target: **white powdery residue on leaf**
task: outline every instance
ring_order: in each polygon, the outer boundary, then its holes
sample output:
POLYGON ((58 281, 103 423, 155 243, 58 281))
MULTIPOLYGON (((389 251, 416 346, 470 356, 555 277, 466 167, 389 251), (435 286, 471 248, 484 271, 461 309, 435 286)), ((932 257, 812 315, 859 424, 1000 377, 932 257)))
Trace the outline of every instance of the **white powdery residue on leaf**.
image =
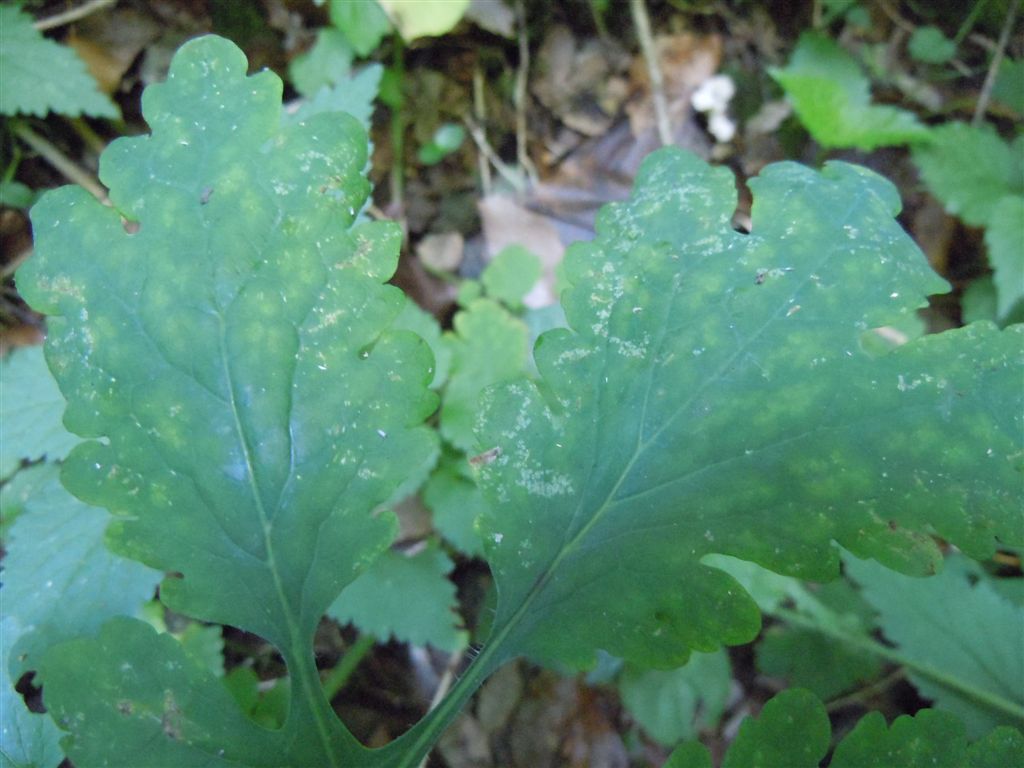
POLYGON ((556 360, 556 364, 560 365, 578 361, 587 358, 593 354, 593 350, 588 348, 580 347, 575 347, 566 350, 559 354, 556 360))
POLYGON ((622 357, 632 358, 643 358, 647 352, 649 340, 649 336, 645 334, 644 340, 639 344, 633 341, 614 336, 609 337, 609 342, 622 357))
POLYGON ((923 373, 919 377, 907 379, 909 378, 900 373, 897 377, 897 389, 901 392, 910 391, 926 384, 934 384, 936 389, 940 390, 945 389, 947 385, 947 381, 941 378, 937 379, 928 373, 923 373))
POLYGON ((524 467, 520 470, 517 484, 526 490, 529 495, 538 496, 549 498, 573 493, 573 486, 569 477, 549 469, 535 469, 524 467))

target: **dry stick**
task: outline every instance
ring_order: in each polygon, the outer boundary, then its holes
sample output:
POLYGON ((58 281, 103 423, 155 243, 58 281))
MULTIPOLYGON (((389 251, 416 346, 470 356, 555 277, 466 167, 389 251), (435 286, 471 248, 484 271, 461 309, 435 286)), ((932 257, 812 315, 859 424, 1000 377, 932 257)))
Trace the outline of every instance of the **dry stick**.
POLYGON ((475 121, 468 117, 463 117, 463 121, 479 150, 490 162, 503 178, 518 192, 523 192, 525 184, 522 178, 511 168, 505 163, 501 159, 489 144, 483 131, 475 121))
POLYGON ((650 24, 644 0, 631 0, 630 4, 632 17, 647 66, 651 84, 651 89, 657 127, 660 140, 663 147, 672 144, 672 134, 664 88, 663 76, 657 57, 651 32, 650 24))
POLYGON ((904 19, 891 5, 887 0, 878 0, 877 5, 890 20, 897 26, 909 33, 913 34, 917 29, 914 24, 904 19))
POLYGON ((999 68, 1002 62, 1015 19, 1020 6, 1020 0, 1013 0, 1008 11, 1000 35, 995 53, 993 57, 979 96, 971 122, 972 126, 979 126, 982 122, 986 113, 999 68))
MULTIPOLYGON (((456 671, 462 662, 467 645, 463 642, 451 655, 432 698, 429 706, 428 711, 434 710, 447 694, 455 678, 456 671)), ((425 755, 418 768, 425 768, 429 759, 430 754, 425 755)))
POLYGON ((529 41, 523 2, 519 0, 516 5, 516 19, 518 31, 519 65, 517 69, 514 91, 514 102, 516 117, 516 135, 517 161, 532 184, 536 184, 538 175, 536 168, 528 154, 527 145, 527 129, 526 112, 528 75, 530 63, 529 41))
POLYGON ((71 181, 83 187, 101 202, 105 204, 109 203, 107 190, 88 172, 77 165, 60 151, 57 147, 25 125, 19 123, 14 126, 14 133, 47 161, 51 165, 71 181))
MULTIPOLYGON (((478 65, 473 72, 473 90, 474 112, 476 120, 482 125, 486 124, 486 105, 484 95, 483 75, 478 65)), ((492 182, 490 164, 482 152, 477 155, 482 190, 485 197, 491 194, 492 182)))
POLYGON ((115 3, 117 0, 91 0, 78 7, 35 22, 34 26, 38 31, 43 31, 67 24, 80 19, 115 3))

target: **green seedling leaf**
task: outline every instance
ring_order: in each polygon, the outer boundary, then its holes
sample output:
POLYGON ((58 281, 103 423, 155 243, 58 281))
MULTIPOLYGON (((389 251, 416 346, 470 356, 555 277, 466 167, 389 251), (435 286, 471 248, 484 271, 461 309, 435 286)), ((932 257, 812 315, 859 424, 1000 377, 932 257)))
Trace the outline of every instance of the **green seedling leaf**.
POLYGON ((942 565, 932 530, 976 557, 992 554, 997 536, 1010 544, 1024 538, 1020 479, 1022 333, 980 325, 912 341, 879 358, 861 350, 863 331, 899 320, 945 286, 895 221, 899 196, 888 182, 861 168, 833 162, 820 173, 792 164, 771 165, 754 182, 753 235, 737 234, 729 224, 736 202, 732 175, 671 148, 654 154, 643 165, 631 200, 602 210, 595 241, 569 249, 563 303, 570 329, 547 332, 534 349, 540 381, 522 380, 486 391, 478 431, 480 482, 491 507, 480 523, 500 599, 493 634, 502 651, 483 649, 488 661, 508 653, 581 667, 591 664, 598 647, 641 666, 670 667, 684 662, 688 648, 705 651, 754 638, 760 623, 756 605, 725 572, 700 564, 708 553, 731 555, 795 577, 826 582, 839 571, 833 542, 911 574, 932 573, 942 565))
POLYGON ((992 93, 993 97, 1019 114, 1024 114, 1024 58, 1013 59, 1004 57, 992 93))
POLYGON ((465 647, 465 633, 459 629, 455 586, 447 577, 455 565, 436 544, 428 542, 421 551, 411 556, 394 550, 385 553, 357 580, 343 591, 328 610, 328 614, 341 624, 352 623, 363 632, 383 640, 393 639, 415 645, 429 645, 449 653, 465 647))
POLYGON ((932 129, 930 143, 913 148, 913 159, 930 191, 943 203, 947 211, 973 226, 987 226, 994 215, 996 204, 1008 194, 1024 194, 1024 156, 1021 151, 1024 145, 1013 148, 1001 139, 992 127, 987 125, 973 126, 960 122, 951 122, 932 129))
POLYGON ((868 151, 878 147, 922 141, 928 137, 928 130, 912 113, 892 107, 871 105, 870 83, 855 60, 836 43, 817 33, 809 32, 802 35, 788 65, 784 68, 772 68, 769 73, 784 89, 797 115, 810 134, 824 147, 853 147, 868 151))
POLYGON ((469 466, 464 457, 460 456, 443 460, 424 488, 423 501, 432 512, 434 529, 465 555, 483 557, 483 543, 476 528, 476 520, 486 511, 486 504, 479 489, 468 472, 469 466))
POLYGON ((941 64, 950 60, 956 54, 956 43, 948 38, 937 28, 933 26, 925 26, 915 29, 908 42, 908 50, 912 58, 921 62, 935 64, 941 64))
POLYGON ((282 126, 281 81, 268 71, 247 78, 244 54, 226 40, 208 36, 188 43, 175 55, 167 82, 146 89, 142 108, 153 134, 117 140, 102 154, 100 172, 115 207, 103 207, 81 189, 64 188, 47 194, 33 210, 36 253, 18 272, 19 289, 49 319, 48 360, 69 403, 64 422, 72 431, 91 438, 67 457, 63 481, 80 498, 115 512, 107 539, 116 550, 173 575, 161 584, 160 599, 175 612, 256 633, 279 648, 291 675, 289 718, 281 731, 253 734, 242 714, 212 694, 206 671, 185 673, 179 645, 122 621, 93 638, 55 647, 45 658, 47 707, 73 732, 65 743, 76 765, 102 761, 112 745, 145 745, 148 764, 359 765, 364 751, 338 722, 322 693, 312 654, 312 635, 330 602, 394 539, 396 520, 381 508, 413 467, 426 466, 437 440, 419 423, 434 410, 428 347, 410 333, 386 330, 405 304, 400 291, 383 284, 394 272, 401 232, 391 223, 352 224, 366 197, 366 135, 355 120, 342 114, 317 115, 302 123, 282 126), (180 737, 188 721, 198 729, 190 747, 180 737), (152 669, 152 676, 132 677, 125 669, 152 669), (115 737, 129 726, 140 740, 115 737), (132 701, 127 721, 116 702, 132 701))
POLYGON ((366 66, 357 73, 344 77, 331 86, 321 86, 313 96, 302 103, 294 114, 288 116, 288 121, 296 123, 305 121, 317 114, 325 113, 346 112, 355 118, 365 130, 369 130, 383 70, 381 65, 375 63, 366 66))
MULTIPOLYGON (((989 768, 1020 764, 1024 756, 1024 738, 1015 728, 1003 727, 993 730, 980 740, 969 744, 961 723, 949 713, 921 709, 914 717, 900 716, 888 728, 881 713, 873 712, 861 719, 855 728, 839 744, 829 764, 832 768, 989 768)), ((722 764, 722 768, 817 768, 828 751, 831 729, 825 709, 813 694, 803 689, 790 689, 777 695, 765 705, 759 716, 744 721, 722 764)), ((667 768, 710 768, 711 762, 706 748, 690 741, 676 749, 666 764, 667 768)))
POLYGON ((623 703, 633 718, 651 738, 666 746, 671 746, 682 740, 695 738, 700 730, 716 726, 727 703, 732 677, 728 656, 722 649, 709 654, 695 653, 684 667, 674 670, 644 670, 628 665, 617 683, 623 703))
POLYGON ((404 40, 411 41, 421 37, 443 35, 450 31, 462 18, 470 4, 470 0, 377 0, 387 14, 404 40))
POLYGON ((862 586, 862 594, 879 613, 879 623, 886 638, 904 655, 915 663, 954 677, 963 687, 953 690, 935 679, 908 667, 908 676, 922 694, 938 706, 957 715, 975 739, 1001 723, 1024 728, 1024 657, 1021 653, 1021 639, 1024 635, 1024 608, 997 594, 982 571, 968 569, 962 556, 950 556, 942 573, 930 579, 914 579, 890 572, 873 563, 850 558, 846 562, 847 573, 862 586), (1004 704, 997 709, 992 702, 1004 704))
POLYGON ((0 444, 0 478, 7 478, 17 471, 23 460, 31 461, 43 458, 57 460, 64 458, 79 440, 62 426, 61 418, 64 408, 64 399, 45 362, 42 347, 31 347, 16 351, 0 365, 0 420, 2 424, 0 444))
POLYGON ((27 186, 17 181, 0 181, 0 205, 16 208, 27 209, 34 203, 37 198, 37 193, 27 186))
POLYGON ((354 52, 346 36, 338 29, 324 28, 318 31, 316 42, 309 51, 294 59, 289 66, 289 75, 296 90, 305 97, 312 97, 322 88, 346 82, 349 78, 354 52))
POLYGON ((457 150, 462 144, 465 138, 465 129, 457 123, 445 123, 437 128, 429 143, 421 146, 417 154, 419 161, 427 166, 436 164, 457 150))
POLYGON ((481 282, 489 297, 497 300, 514 309, 522 308, 523 297, 530 291, 541 275, 541 263, 539 258, 522 246, 510 245, 500 251, 487 266, 481 275, 481 282))
POLYGON ((46 38, 34 28, 32 18, 13 4, 0 5, 0 114, 8 115, 25 114, 44 117, 50 112, 70 116, 87 115, 95 117, 119 118, 119 110, 110 99, 99 91, 96 83, 81 60, 73 50, 46 38))
POLYGON ((526 326, 497 303, 488 299, 476 299, 454 317, 454 330, 445 334, 444 338, 451 351, 451 366, 448 384, 444 392, 440 418, 440 434, 460 450, 469 451, 475 444, 473 433, 481 392, 490 385, 509 380, 522 374, 525 369, 528 354, 526 326))
POLYGON ((331 22, 343 34, 359 57, 366 57, 378 48, 384 36, 391 32, 391 24, 387 15, 376 0, 364 0, 360 2, 349 0, 330 0, 329 10, 331 22))
POLYGON ((1004 322, 1021 310, 1024 297, 1024 195, 1006 195, 996 203, 991 215, 985 237, 989 260, 994 272, 993 281, 997 294, 997 315, 1004 322))

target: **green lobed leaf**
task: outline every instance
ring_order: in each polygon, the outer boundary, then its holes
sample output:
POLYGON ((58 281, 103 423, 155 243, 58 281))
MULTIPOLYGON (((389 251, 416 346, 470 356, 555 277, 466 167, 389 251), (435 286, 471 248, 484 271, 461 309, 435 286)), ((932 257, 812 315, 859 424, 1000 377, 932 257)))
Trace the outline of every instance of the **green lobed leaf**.
POLYGON ((992 731, 973 745, 968 742, 963 725, 949 713, 925 709, 912 716, 899 716, 888 728, 881 713, 873 712, 861 719, 855 728, 836 748, 829 768, 970 768, 994 765, 1018 765, 1024 758, 1024 740, 1019 731, 1006 727, 992 731))
MULTIPOLYGON (((68 401, 65 423, 81 436, 106 438, 78 446, 66 461, 64 481, 79 497, 116 513, 107 537, 117 550, 174 575, 161 585, 161 599, 176 612, 260 634, 282 651, 292 679, 289 721, 258 754, 271 764, 328 765, 350 762, 363 751, 337 721, 322 694, 312 655, 312 635, 327 606, 392 540, 397 524, 390 513, 374 514, 401 484, 409 467, 425 466, 437 441, 420 423, 434 409, 428 348, 410 333, 386 330, 406 301, 397 289, 382 285, 394 272, 401 233, 393 224, 352 224, 366 197, 366 136, 354 118, 326 113, 297 124, 282 125, 281 81, 268 71, 247 78, 244 54, 226 40, 207 36, 188 43, 176 54, 166 83, 146 89, 142 104, 152 135, 115 141, 102 156, 100 172, 115 208, 105 208, 80 189, 64 188, 47 194, 32 211, 37 251, 17 275, 22 295, 50 317, 46 355, 68 401), (122 227, 121 214, 137 225, 122 227)), ((47 706, 78 713, 69 752, 77 765, 99 761, 111 743, 84 734, 117 732, 109 700, 86 704, 81 699, 126 685, 119 664, 157 666, 168 645, 141 632, 121 639, 109 627, 97 640, 76 641, 75 652, 105 658, 75 672, 74 680, 46 687, 47 706)), ((181 745, 170 732, 148 731, 151 760, 178 765, 181 745)), ((205 696, 203 678, 193 676, 174 684, 178 709, 205 696)), ((73 651, 62 645, 48 655, 52 677, 69 672, 62 660, 73 651)), ((245 735, 230 748, 251 754, 245 735)))
POLYGON ((416 645, 429 645, 450 653, 465 647, 465 633, 456 626, 462 621, 458 617, 455 585, 447 577, 455 565, 436 543, 426 542, 422 550, 412 555, 393 550, 386 552, 358 579, 344 590, 328 609, 327 614, 342 624, 352 623, 362 631, 385 641, 391 638, 416 645))
POLYGON ((346 112, 358 120, 364 129, 369 131, 377 95, 383 71, 382 65, 374 63, 364 67, 356 73, 343 78, 331 86, 322 86, 308 99, 301 104, 294 114, 289 116, 290 122, 302 122, 317 114, 328 113, 346 112))
POLYGON ((7 478, 16 471, 23 460, 36 460, 44 457, 50 460, 63 459, 79 439, 62 427, 61 418, 65 402, 53 377, 47 368, 41 347, 29 347, 12 353, 0 366, 0 462, 0 478, 7 478))
POLYGON ((826 147, 853 147, 867 151, 880 147, 920 141, 927 139, 929 129, 920 123, 912 113, 892 107, 872 105, 870 95, 870 83, 855 60, 835 42, 814 31, 802 34, 786 68, 774 68, 768 71, 785 91, 799 119, 816 141, 826 147))
POLYGON ((913 158, 928 188, 943 204, 948 212, 961 218, 964 222, 973 226, 987 226, 992 219, 998 201, 1007 195, 1024 193, 1024 158, 1021 154, 1021 146, 1014 148, 1002 140, 990 125, 973 126, 963 122, 951 122, 932 129, 929 143, 913 149, 913 158))
POLYGON ((985 239, 990 263, 994 271, 993 282, 997 291, 997 315, 1003 322, 1019 311, 1024 294, 1024 194, 1003 196, 995 205, 985 233, 985 239))
POLYGON ((732 677, 728 656, 723 649, 709 654, 693 654, 686 665, 675 670, 645 670, 627 665, 617 683, 623 703, 630 714, 649 736, 664 745, 671 746, 682 740, 695 738, 700 730, 716 727, 727 703, 732 677))
POLYGON ((570 328, 542 335, 534 352, 541 378, 492 388, 485 394, 478 434, 480 483, 492 507, 480 522, 499 596, 491 661, 510 654, 586 667, 598 648, 641 665, 671 667, 684 661, 688 652, 748 641, 758 632, 760 612, 731 576, 700 563, 707 553, 728 554, 801 579, 828 580, 839 571, 833 542, 909 573, 933 573, 942 561, 932 531, 979 558, 992 554, 997 537, 1011 544, 1024 538, 1020 474, 1022 333, 979 325, 913 341, 880 358, 860 350, 863 332, 908 314, 944 285, 893 218, 899 199, 891 184, 861 168, 833 162, 820 173, 789 163, 770 166, 754 181, 753 235, 737 234, 729 224, 736 203, 732 175, 672 148, 645 160, 631 200, 602 210, 594 242, 569 249, 563 303, 570 328))
POLYGON ((292 60, 289 65, 289 75, 296 90, 305 97, 311 97, 323 87, 328 87, 344 82, 349 78, 353 57, 353 50, 345 35, 337 29, 326 27, 317 32, 316 41, 310 50, 292 60))
POLYGON ((757 718, 748 718, 741 724, 740 729, 723 762, 722 768, 774 768, 778 766, 788 766, 792 768, 816 766, 825 755, 829 745, 830 724, 824 708, 812 694, 801 689, 790 689, 779 694, 766 704, 757 718))
POLYGON ((366 57, 379 46, 383 37, 391 31, 391 23, 379 4, 376 0, 365 0, 361 2, 353 2, 349 0, 330 0, 329 10, 331 21, 346 38, 358 56, 366 57))
POLYGON ((962 556, 950 556, 941 574, 928 579, 914 579, 890 572, 873 563, 850 558, 845 561, 846 570, 862 587, 862 595, 879 613, 879 624, 886 638, 905 656, 924 666, 954 677, 967 688, 1003 701, 1019 713, 1016 717, 960 690, 953 690, 930 677, 908 669, 909 678, 925 697, 935 702, 936 706, 956 714, 975 739, 1001 723, 1024 728, 1024 656, 1021 652, 1021 640, 1024 636, 1024 608, 999 595, 989 583, 990 579, 979 569, 969 569, 962 556))
POLYGON ((50 112, 71 116, 86 115, 96 117, 119 118, 119 110, 107 96, 101 93, 82 61, 73 50, 46 38, 34 28, 33 19, 13 4, 0 5, 0 115, 28 114, 44 117, 50 112))
MULTIPOLYGON (((973 743, 968 742, 962 724, 947 713, 921 709, 915 716, 900 716, 889 727, 879 712, 868 713, 839 744, 829 764, 833 768, 993 768, 1020 764, 1024 757, 1024 738, 1018 730, 1006 727, 995 729, 973 743)), ((812 693, 801 689, 789 689, 777 695, 765 705, 758 717, 745 719, 722 764, 722 768, 817 768, 828 751, 830 726, 825 709, 812 693)), ((675 750, 665 766, 672 768, 711 768, 708 750, 695 742, 687 742, 675 750)))

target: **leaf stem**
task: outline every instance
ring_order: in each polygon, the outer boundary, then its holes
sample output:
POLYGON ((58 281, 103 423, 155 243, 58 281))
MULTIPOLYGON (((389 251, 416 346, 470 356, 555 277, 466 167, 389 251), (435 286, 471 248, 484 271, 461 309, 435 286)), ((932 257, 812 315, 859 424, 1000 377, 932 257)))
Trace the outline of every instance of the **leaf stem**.
POLYGON ((326 697, 330 702, 346 684, 354 671, 365 657, 372 649, 376 643, 376 639, 372 634, 366 633, 360 635, 355 642, 344 654, 338 663, 328 674, 323 681, 322 686, 326 697))
POLYGON ((793 625, 820 633, 847 645, 885 659, 933 681, 981 704, 987 708, 1001 712, 1024 724, 1024 707, 990 692, 973 686, 953 675, 920 662, 867 636, 844 633, 837 629, 822 625, 794 610, 782 608, 776 608, 769 613, 793 625))
POLYGON ((391 119, 390 128, 392 151, 392 163, 389 177, 391 198, 390 205, 394 215, 402 221, 404 231, 404 164, 405 98, 404 94, 405 76, 404 42, 400 34, 396 33, 393 37, 393 47, 392 67, 397 83, 397 103, 391 106, 391 119))
POLYGON ((512 621, 506 624, 506 630, 491 638, 480 653, 451 687, 447 694, 409 731, 376 752, 381 760, 374 765, 392 768, 417 768, 432 749, 436 742, 461 712, 464 706, 480 686, 506 659, 503 640, 516 622, 512 621))

